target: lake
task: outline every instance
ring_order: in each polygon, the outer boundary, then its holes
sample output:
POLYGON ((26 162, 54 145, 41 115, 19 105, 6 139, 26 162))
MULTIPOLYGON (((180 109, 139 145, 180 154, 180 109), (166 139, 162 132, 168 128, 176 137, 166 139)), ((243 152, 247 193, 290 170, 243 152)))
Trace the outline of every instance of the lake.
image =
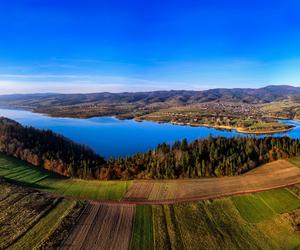
MULTIPOLYGON (((205 138, 210 135, 217 136, 231 137, 236 136, 247 136, 235 131, 223 131, 211 128, 201 127, 182 126, 169 124, 163 124, 152 122, 139 122, 132 120, 120 120, 113 117, 99 117, 87 119, 65 118, 55 118, 27 111, 20 110, 0 109, 0 115, 15 120, 23 125, 36 127, 42 129, 50 129, 76 142, 87 145, 105 158, 131 155, 138 152, 145 152, 156 147, 161 142, 172 143, 177 140, 181 140, 185 138, 190 141, 200 138, 205 138)), ((281 136, 285 135, 294 138, 300 138, 300 123, 295 121, 287 121, 282 122, 295 125, 297 127, 289 132, 274 134, 274 136, 281 136)))

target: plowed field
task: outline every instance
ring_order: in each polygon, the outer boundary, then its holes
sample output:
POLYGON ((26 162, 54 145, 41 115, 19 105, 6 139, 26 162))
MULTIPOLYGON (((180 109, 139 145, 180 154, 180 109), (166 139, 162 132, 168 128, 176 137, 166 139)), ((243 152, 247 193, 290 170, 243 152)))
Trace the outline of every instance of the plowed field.
POLYGON ((71 233, 70 237, 66 240, 62 246, 62 249, 127 249, 129 248, 132 230, 132 226, 134 214, 134 205, 106 204, 94 203, 90 203, 81 217, 79 221, 71 233))
POLYGON ((135 181, 123 199, 124 202, 149 203, 173 203, 185 201, 192 201, 208 199, 213 199, 233 195, 249 193, 263 191, 287 186, 300 183, 300 169, 286 160, 279 160, 274 162, 266 164, 251 171, 246 174, 239 176, 215 178, 177 180, 155 181, 135 181))

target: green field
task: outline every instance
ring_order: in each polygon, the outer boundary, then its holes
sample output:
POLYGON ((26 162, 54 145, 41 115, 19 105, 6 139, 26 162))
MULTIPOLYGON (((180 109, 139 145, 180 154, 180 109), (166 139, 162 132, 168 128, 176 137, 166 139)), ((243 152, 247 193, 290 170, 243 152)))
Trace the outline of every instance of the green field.
POLYGON ((252 195, 239 196, 233 197, 231 198, 233 202, 240 214, 246 221, 254 223, 264 220, 272 218, 275 214, 273 210, 257 196, 250 194, 252 195))
POLYGON ((35 167, 24 162, 13 158, 2 155, 0 155, 0 176, 5 177, 6 179, 22 185, 49 192, 54 192, 66 196, 71 196, 88 199, 101 200, 99 199, 108 200, 117 200, 123 197, 124 194, 127 190, 131 183, 131 181, 107 181, 85 180, 66 178, 57 175, 41 169, 42 168, 35 167))
POLYGON ((134 220, 133 227, 133 231, 131 243, 131 248, 134 249, 153 249, 153 234, 152 213, 152 206, 150 205, 140 205, 136 207, 134 220))
POLYGON ((298 157, 294 157, 288 160, 290 161, 290 162, 300 168, 300 156, 296 156, 298 157))
POLYGON ((84 203, 73 200, 69 200, 62 198, 55 198, 52 195, 17 186, 0 179, 0 226, 0 249, 32 249, 37 248, 43 245, 46 248, 60 243, 63 238, 55 237, 51 236, 55 232, 60 235, 64 235, 64 231, 67 225, 71 225, 75 223, 76 218, 83 209, 84 203))
MULTIPOLYGON (((206 201, 168 205, 136 205, 131 242, 131 249, 267 249, 300 249, 300 238, 294 226, 299 222, 300 216, 299 210, 283 205, 279 206, 278 196, 284 204, 292 202, 293 206, 298 198, 292 193, 285 189, 281 189, 252 195, 239 196, 211 201, 206 201), (246 206, 250 201, 252 205, 253 211, 246 206), (260 217, 252 215, 256 213, 265 215, 260 217), (247 211, 252 211, 250 216, 245 216, 247 211), (260 204, 266 202, 266 207, 260 204)), ((60 236, 64 239, 68 236, 60 232, 55 233, 65 219, 74 209, 77 201, 52 197, 51 194, 46 194, 17 186, 0 182, 1 187, 0 201, 0 249, 8 247, 11 249, 54 249, 56 245, 51 242, 60 236)))
MULTIPOLYGON (((166 205, 137 206, 136 216, 134 221, 133 234, 131 249, 300 249, 300 238, 291 224, 291 218, 288 213, 282 214, 278 214, 272 211, 273 207, 268 210, 263 206, 256 206, 252 204, 255 208, 255 213, 262 213, 267 216, 255 217, 256 222, 250 222, 244 218, 236 207, 235 202, 230 198, 220 199, 221 200, 186 203, 188 204, 166 205)), ((250 199, 246 196, 244 202, 242 197, 237 201, 246 204, 250 199)))
POLYGON ((237 196, 209 201, 204 201, 171 205, 137 205, 133 229, 131 249, 300 249, 300 239, 297 228, 300 221, 300 200, 298 196, 289 189, 279 189, 259 193, 237 196))
MULTIPOLYGON (((210 201, 193 202, 184 204, 168 205, 159 205, 145 206, 137 206, 133 230, 132 249, 300 249, 300 239, 298 226, 300 222, 300 200, 298 195, 300 194, 300 185, 296 185, 289 188, 283 189, 279 189, 253 194, 237 196, 210 201)), ((300 168, 300 158, 295 158, 290 161, 295 164, 298 162, 300 168)))
MULTIPOLYGON (((300 249, 300 240, 298 227, 300 220, 300 189, 299 184, 289 188, 273 190, 259 193, 230 197, 211 201, 203 201, 170 205, 136 205, 135 213, 132 230, 131 249, 273 249, 300 249)), ((60 198, 54 198, 51 194, 47 194, 20 187, 11 188, 11 184, 1 185, 0 200, 0 249, 11 245, 11 249, 31 249, 37 246, 43 246, 44 242, 49 242, 50 237, 76 205, 76 201, 60 198)), ((29 165, 21 161, 8 157, 0 156, 0 175, 15 183, 41 190, 58 193, 66 196, 87 197, 91 199, 120 199, 126 191, 131 182, 115 181, 99 182, 65 178, 29 165)), ((59 231, 58 235, 62 235, 59 231)))
POLYGON ((255 195, 260 197, 268 206, 272 208, 272 210, 276 212, 281 214, 283 213, 287 213, 296 209, 300 208, 300 201, 298 197, 293 193, 287 189, 281 189, 277 190, 273 190, 256 194, 255 195))
POLYGON ((62 220, 69 212, 73 207, 75 203, 74 201, 63 200, 56 205, 53 209, 38 221, 38 223, 34 225, 31 229, 27 231, 25 235, 18 240, 10 249, 16 249, 14 250, 23 249, 32 249, 41 244, 42 244, 45 239, 47 239, 56 227, 60 224, 62 220))
POLYGON ((287 189, 281 189, 277 190, 273 190, 259 193, 240 196, 230 197, 241 215, 246 221, 255 223, 272 218, 274 215, 278 214, 287 213, 296 209, 300 208, 300 199, 293 193, 287 189))

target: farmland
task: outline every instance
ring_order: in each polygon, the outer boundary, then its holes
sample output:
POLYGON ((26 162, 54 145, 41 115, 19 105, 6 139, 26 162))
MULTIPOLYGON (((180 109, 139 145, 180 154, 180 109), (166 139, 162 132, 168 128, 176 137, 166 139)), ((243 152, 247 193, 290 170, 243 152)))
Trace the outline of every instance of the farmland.
POLYGON ((298 166, 300 169, 300 156, 296 157, 289 159, 290 162, 296 166, 298 166))
POLYGON ((88 205, 86 210, 75 227, 67 241, 62 245, 62 249, 124 249, 124 250, 129 248, 134 211, 134 205, 106 204, 92 203, 88 205))
POLYGON ((114 249, 230 249, 294 249, 300 247, 300 239, 297 233, 297 223, 300 219, 299 213, 300 201, 298 197, 288 189, 280 189, 253 194, 213 200, 169 205, 136 205, 91 203, 72 233, 70 238, 63 244, 63 249, 93 249, 97 248, 114 249), (246 204, 252 200, 249 208, 246 204), (113 232, 109 238, 107 232, 113 232))
POLYGON ((298 197, 288 189, 281 189, 277 190, 273 190, 265 192, 255 194, 251 194, 242 196, 231 197, 231 198, 241 215, 246 221, 254 223, 263 220, 268 219, 272 217, 276 214, 279 214, 289 212, 299 208, 300 206, 300 201, 298 197))
MULTIPOLYGON (((147 226, 148 229, 147 234, 151 233, 151 237, 147 236, 146 242, 142 242, 137 246, 137 239, 143 240, 139 234, 140 227, 136 223, 133 229, 132 249, 145 249, 142 245, 155 246, 147 249, 256 249, 297 249, 300 245, 300 239, 294 226, 292 221, 299 219, 299 213, 295 216, 295 211, 300 211, 292 209, 282 208, 282 213, 277 213, 278 205, 278 200, 275 193, 280 194, 280 189, 273 192, 264 192, 263 194, 274 196, 273 202, 268 202, 268 211, 261 203, 265 202, 258 198, 258 194, 251 195, 257 202, 251 208, 255 208, 251 215, 246 214, 250 210, 246 205, 249 199, 248 195, 244 196, 238 196, 238 200, 230 198, 226 198, 210 201, 204 201, 171 205, 151 205, 151 212, 144 212, 142 221, 152 221, 152 225, 147 226), (257 217, 261 212, 263 216, 257 217)), ((291 196, 283 198, 285 203, 294 202, 293 193, 291 196)), ((299 198, 298 201, 298 206, 294 206, 299 208, 299 198)))
POLYGON ((152 206, 150 205, 137 205, 136 207, 133 226, 133 231, 131 244, 131 248, 134 249, 148 249, 146 248, 153 249, 154 245, 153 236, 153 232, 152 211, 152 206))
POLYGON ((300 183, 300 170, 292 164, 284 160, 280 160, 266 164, 247 173, 241 176, 217 178, 212 178, 177 180, 155 181, 135 181, 123 199, 124 201, 151 202, 173 203, 183 201, 192 201, 219 198, 225 196, 227 196, 262 191, 286 186, 294 184, 300 183))
POLYGON ((6 183, 2 180, 1 184, 0 211, 1 235, 0 249, 10 246, 10 249, 55 248, 62 242, 61 249, 201 249, 297 249, 300 245, 300 239, 298 233, 298 224, 300 220, 300 199, 289 189, 281 189, 220 199, 168 205, 132 205, 116 203, 106 203, 92 202, 82 210, 82 204, 79 208, 76 201, 53 197, 52 195, 6 183), (65 219, 73 213, 73 221, 80 215, 79 211, 83 211, 77 223, 71 228, 74 223, 69 225, 69 229, 61 230, 62 225, 66 225, 65 219))
POLYGON ((62 178, 9 157, 1 156, 0 174, 14 185, 2 180, 0 199, 0 219, 1 227, 0 232, 1 242, 0 249, 10 246, 10 249, 55 248, 62 243, 61 248, 67 249, 173 249, 295 249, 300 247, 299 227, 300 217, 300 184, 284 188, 255 193, 243 194, 299 182, 300 169, 285 160, 277 161, 255 169, 244 175, 236 177, 210 178, 197 180, 155 181, 113 182, 99 182, 62 178), (119 203, 90 201, 86 207, 71 199, 62 198, 62 196, 90 197, 94 199, 121 199, 119 203), (232 191, 241 189, 242 196, 232 191), (177 203, 187 199, 193 202, 177 203), (35 189, 47 191, 47 193, 35 191, 35 189), (18 187, 14 184, 19 184, 26 187, 18 187), (74 226, 74 220, 80 218, 74 226), (131 202, 138 204, 127 204, 131 202))
POLYGON ((130 186, 131 182, 129 181, 105 181, 85 180, 65 178, 52 173, 30 165, 24 162, 7 156, 1 155, 0 158, 0 176, 2 176, 9 180, 25 186, 31 187, 39 190, 57 193, 66 196, 72 196, 86 199, 97 200, 107 200, 105 199, 117 200, 121 198, 130 186))
POLYGON ((11 249, 30 249, 43 246, 45 247, 54 246, 60 243, 59 238, 53 238, 51 234, 58 233, 66 236, 64 227, 71 226, 83 206, 83 204, 73 200, 68 200, 60 198, 55 198, 50 195, 16 186, 8 183, 3 180, 0 180, 0 187, 1 191, 0 198, 0 249, 8 248, 11 249))
POLYGON ((279 160, 264 165, 240 176, 216 178, 188 179, 174 180, 146 180, 124 181, 107 181, 85 180, 65 178, 32 166, 16 159, 2 155, 0 158, 0 175, 13 182, 36 189, 65 196, 76 197, 81 199, 96 200, 122 200, 123 203, 129 202, 146 203, 174 203, 182 201, 193 201, 218 198, 226 196, 262 191, 300 183, 300 168, 295 167, 294 163, 299 158, 296 158, 290 162, 283 160, 279 160))

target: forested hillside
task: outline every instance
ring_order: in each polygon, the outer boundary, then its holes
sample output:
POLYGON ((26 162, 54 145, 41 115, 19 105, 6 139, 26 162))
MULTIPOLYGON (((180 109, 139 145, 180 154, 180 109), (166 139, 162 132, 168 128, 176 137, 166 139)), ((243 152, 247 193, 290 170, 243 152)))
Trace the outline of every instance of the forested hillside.
MULTIPOLYGON (((110 169, 116 169, 113 173, 117 174, 119 169, 123 169, 122 173, 128 171, 130 177, 143 178, 152 178, 159 179, 170 178, 174 179, 179 178, 195 178, 207 176, 229 176, 241 174, 262 164, 282 158, 286 158, 300 154, 300 141, 297 139, 291 139, 287 137, 268 137, 262 138, 252 137, 236 138, 210 137, 207 139, 194 141, 189 145, 186 140, 178 142, 171 146, 166 144, 159 145, 156 149, 144 154, 137 154, 130 157, 111 160, 109 163, 110 169)), ((118 174, 110 178, 121 178, 118 174)))
POLYGON ((0 95, 0 107, 19 108, 33 110, 34 112, 47 114, 51 116, 84 118, 100 116, 116 116, 120 118, 135 118, 167 108, 178 107, 193 107, 197 104, 219 102, 231 102, 242 106, 245 104, 257 105, 270 103, 276 101, 282 101, 287 99, 298 104, 300 93, 300 88, 291 86, 267 86, 259 89, 241 88, 227 89, 223 88, 200 91, 173 90, 169 91, 138 92, 110 93, 72 94, 35 94, 13 95, 0 95))
POLYGON ((124 103, 147 104, 162 103, 162 102, 182 104, 189 104, 213 101, 232 101, 250 103, 264 103, 286 99, 288 97, 300 97, 300 88, 286 85, 272 85, 257 89, 247 88, 221 88, 198 91, 175 90, 165 91, 139 92, 107 93, 109 92, 85 94, 32 94, 4 95, 0 96, 0 105, 5 106, 9 105, 16 106, 25 106, 35 108, 43 107, 60 106, 91 104, 117 104, 124 103))
POLYGON ((35 166, 40 166, 48 170, 50 170, 65 176, 71 176, 85 178, 95 178, 99 175, 97 173, 98 166, 104 163, 103 158, 97 155, 91 150, 83 145, 79 145, 62 136, 56 134, 49 130, 45 131, 36 129, 31 127, 25 127, 12 120, 5 118, 0 118, 0 151, 7 154, 28 162, 35 166))
POLYGON ((86 147, 75 143, 65 138, 50 131, 39 130, 31 127, 24 127, 14 121, 4 118, 0 118, 0 152, 2 152, 33 164, 58 173, 62 175, 83 178, 126 180, 138 178, 143 179, 162 179, 191 178, 239 175, 262 164, 282 158, 288 158, 293 156, 300 155, 300 140, 286 137, 267 137, 263 138, 251 137, 236 138, 210 137, 206 139, 193 141, 190 145, 186 140, 177 142, 172 145, 162 144, 155 149, 148 152, 122 158, 105 160, 86 147))

